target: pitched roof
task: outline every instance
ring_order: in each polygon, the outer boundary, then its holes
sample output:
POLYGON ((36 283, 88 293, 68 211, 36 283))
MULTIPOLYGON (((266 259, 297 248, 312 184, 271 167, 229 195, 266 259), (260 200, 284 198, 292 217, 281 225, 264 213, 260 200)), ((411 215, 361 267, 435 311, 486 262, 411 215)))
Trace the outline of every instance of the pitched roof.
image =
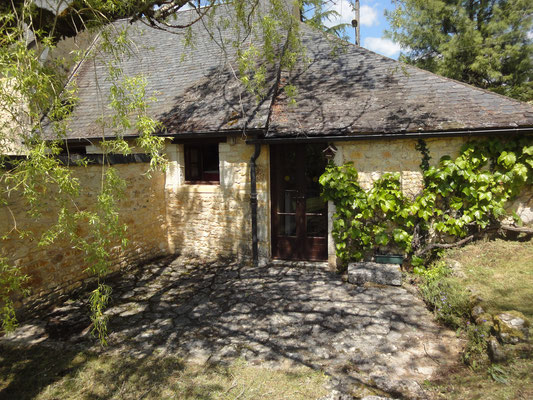
POLYGON ((295 71, 284 74, 287 81, 291 81, 298 88, 297 107, 289 107, 286 98, 278 97, 274 102, 269 135, 278 136, 288 132, 312 136, 325 135, 345 135, 371 133, 388 133, 426 131, 438 131, 489 128, 507 128, 533 125, 533 106, 410 66, 377 54, 364 48, 349 44, 339 56, 331 56, 327 42, 321 33, 304 27, 304 42, 311 60, 308 65, 301 63, 295 71))
MULTIPOLYGON (((157 98, 150 110, 151 114, 165 124, 168 134, 179 135, 184 134, 226 133, 244 129, 263 129, 265 137, 321 136, 348 136, 369 133, 389 133, 527 127, 533 127, 533 106, 455 81, 406 65, 351 44, 344 45, 342 51, 332 54, 331 42, 322 33, 302 24, 303 43, 307 50, 307 61, 301 61, 293 71, 282 73, 279 83, 273 70, 268 80, 271 85, 265 98, 259 103, 244 88, 235 77, 236 54, 234 48, 228 45, 225 52, 220 48, 236 38, 233 30, 212 28, 208 31, 198 23, 193 29, 196 39, 194 48, 187 48, 180 36, 146 27, 138 22, 133 27, 133 40, 141 45, 135 55, 121 62, 125 74, 143 74, 147 80, 147 93, 157 98), (281 87, 291 82, 297 88, 296 105, 291 107, 281 87)), ((86 61, 80 65, 76 77, 79 89, 79 102, 72 116, 69 138, 95 138, 111 134, 110 130, 103 132, 95 117, 100 113, 99 97, 105 99, 109 88, 103 63, 86 61)), ((179 14, 178 19, 190 19, 190 13, 179 14)), ((220 6, 218 13, 228 12, 224 6, 220 6)))
MULTIPOLYGON (((129 27, 129 38, 135 45, 132 56, 123 58, 120 64, 125 76, 142 75, 146 80, 146 97, 157 99, 150 103, 149 114, 167 125, 169 133, 208 133, 242 129, 246 123, 249 128, 261 128, 266 125, 269 103, 263 102, 258 104, 254 96, 250 96, 234 76, 236 51, 229 41, 240 39, 232 28, 222 29, 195 24, 192 28, 193 46, 185 46, 185 33, 177 34, 151 28, 138 21, 129 27)), ((98 118, 108 120, 112 114, 110 109, 102 109, 107 103, 111 85, 106 66, 111 60, 109 55, 98 54, 83 61, 75 71, 74 78, 78 88, 78 102, 70 117, 68 139, 97 138, 114 135, 111 129, 105 128, 98 118)), ((176 24, 184 24, 194 17, 193 10, 178 13, 176 24)), ((218 14, 227 13, 227 6, 220 5, 218 14)), ((129 25, 128 21, 122 20, 115 25, 129 25)), ((132 130, 124 136, 137 134, 132 130)))

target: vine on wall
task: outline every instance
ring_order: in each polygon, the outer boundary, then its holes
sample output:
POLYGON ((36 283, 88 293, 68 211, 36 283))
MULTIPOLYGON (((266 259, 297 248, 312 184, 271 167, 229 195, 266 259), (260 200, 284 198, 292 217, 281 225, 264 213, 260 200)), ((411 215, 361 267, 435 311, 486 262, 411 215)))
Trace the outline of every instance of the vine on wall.
POLYGON ((350 162, 340 166, 329 164, 320 179, 323 190, 323 198, 334 203, 336 207, 332 232, 335 243, 337 256, 343 264, 368 258, 376 252, 402 251, 415 267, 420 266, 438 250, 466 243, 489 231, 508 230, 531 235, 533 230, 521 227, 521 221, 516 214, 509 215, 504 206, 528 185, 533 184, 533 139, 528 136, 512 140, 494 139, 470 142, 464 145, 456 159, 446 156, 442 157, 437 166, 429 166, 429 152, 424 142, 419 142, 416 147, 422 154, 421 168, 424 180, 424 190, 412 200, 402 193, 399 173, 387 173, 377 180, 369 191, 363 190, 359 184, 357 171, 350 162), (503 222, 511 217, 515 220, 511 225, 503 222))

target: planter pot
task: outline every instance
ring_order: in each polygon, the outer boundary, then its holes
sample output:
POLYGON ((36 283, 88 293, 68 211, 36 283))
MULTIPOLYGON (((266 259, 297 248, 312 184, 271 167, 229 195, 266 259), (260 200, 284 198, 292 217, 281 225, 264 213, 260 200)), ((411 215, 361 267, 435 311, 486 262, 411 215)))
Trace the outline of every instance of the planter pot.
POLYGON ((374 256, 375 262, 383 264, 402 264, 404 259, 405 258, 401 255, 376 255, 374 256))

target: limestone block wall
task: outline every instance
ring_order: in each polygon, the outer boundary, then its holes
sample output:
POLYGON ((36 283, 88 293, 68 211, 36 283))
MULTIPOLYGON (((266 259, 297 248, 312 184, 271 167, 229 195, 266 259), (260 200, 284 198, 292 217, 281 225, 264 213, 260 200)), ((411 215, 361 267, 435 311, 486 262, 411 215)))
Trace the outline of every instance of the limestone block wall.
MULTIPOLYGON (((417 139, 400 140, 381 140, 345 142, 334 143, 338 149, 335 160, 336 164, 340 165, 346 162, 352 162, 358 171, 361 185, 368 190, 374 181, 378 179, 386 172, 400 172, 401 176, 402 189, 407 196, 416 196, 423 187, 423 177, 419 166, 423 155, 416 149, 417 139)), ((448 155, 452 157, 457 157, 461 146, 469 140, 479 140, 483 138, 454 137, 456 138, 435 138, 425 139, 431 157, 430 164, 437 165, 441 157, 448 155)), ((533 223, 533 192, 529 189, 509 205, 509 209, 517 212, 527 224, 533 223)))
MULTIPOLYGON (((247 145, 243 139, 230 138, 227 143, 219 143, 219 159, 220 183, 211 185, 185 183, 184 175, 185 166, 183 144, 168 145, 167 153, 171 162, 167 173, 166 188, 167 220, 169 240, 172 251, 193 258, 208 261, 223 257, 249 258, 251 254, 250 173, 250 159, 254 151, 254 146, 247 145)), ((268 146, 262 146, 261 153, 257 163, 258 221, 259 249, 261 258, 268 258, 270 254, 269 155, 268 146)))
MULTIPOLYGON (((229 138, 227 142, 219 143, 220 183, 215 185, 186 184, 184 177, 185 162, 183 144, 168 144, 166 150, 170 165, 165 173, 154 174, 150 180, 144 174, 147 164, 123 164, 114 166, 127 182, 126 193, 120 201, 120 219, 128 225, 129 246, 122 252, 117 246, 113 250, 113 268, 116 269, 168 254, 180 254, 207 262, 224 257, 249 259, 251 255, 250 176, 250 159, 254 151, 254 146, 246 144, 243 138, 229 138)), ((35 241, 11 239, 1 243, 0 254, 22 268, 30 277, 30 286, 33 296, 71 289, 79 284, 86 276, 82 254, 63 241, 47 247, 38 247, 35 241)), ((422 187, 422 176, 419 166, 422 157, 415 148, 416 140, 374 141, 335 142, 338 151, 334 159, 337 165, 351 161, 359 171, 361 183, 366 189, 385 172, 400 172, 404 193, 415 196, 422 187)), ((268 145, 263 145, 257 165, 259 255, 263 262, 269 260, 271 255, 270 208, 270 158, 268 145)), ((17 229, 31 229, 37 238, 57 217, 57 212, 50 204, 37 224, 26 215, 26 205, 19 199, 11 198, 7 207, 0 207, 0 232, 13 228, 13 217, 17 222, 17 229)), ((75 167, 75 172, 82 182, 83 192, 78 202, 80 208, 89 208, 95 203, 101 180, 102 166, 91 166, 86 168, 75 167)), ((462 138, 430 139, 426 141, 434 164, 444 155, 455 156, 466 139, 462 138)), ((523 194, 511 207, 519 213, 526 223, 533 224, 533 192, 523 194)), ((330 235, 328 250, 330 264, 335 265, 335 249, 330 235)), ((331 219, 335 208, 330 204, 328 208, 330 234, 332 227, 331 219)))
MULTIPOLYGON (((143 175, 147 168, 147 164, 124 164, 114 166, 127 183, 127 188, 124 196, 120 201, 120 220, 128 225, 127 236, 130 242, 125 251, 119 251, 118 247, 113 247, 113 269, 116 270, 124 266, 137 263, 170 253, 167 237, 166 214, 164 187, 165 176, 161 173, 155 174, 149 179, 143 175)), ((88 275, 83 271, 86 267, 81 253, 73 248, 66 240, 61 240, 50 246, 38 247, 36 241, 12 239, 1 242, 1 254, 8 258, 10 262, 22 267, 22 271, 30 276, 29 285, 32 295, 48 294, 71 289, 79 284, 88 275)), ((51 202, 44 207, 42 217, 37 221, 27 216, 25 203, 19 198, 10 198, 7 206, 0 208, 0 227, 1 233, 11 229, 15 219, 19 230, 31 229, 36 238, 57 218, 57 211, 51 202)), ((77 203, 80 209, 89 208, 95 203, 101 182, 102 166, 90 166, 86 168, 76 167, 75 174, 82 183, 82 193, 77 203)), ((83 235, 84 226, 79 228, 83 235)))

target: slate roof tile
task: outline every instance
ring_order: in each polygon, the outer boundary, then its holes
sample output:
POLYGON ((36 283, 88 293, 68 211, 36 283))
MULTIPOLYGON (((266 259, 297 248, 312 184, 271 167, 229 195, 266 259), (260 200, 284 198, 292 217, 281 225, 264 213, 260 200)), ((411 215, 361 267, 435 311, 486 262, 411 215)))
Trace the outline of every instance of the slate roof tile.
MULTIPOLYGON (((147 78, 147 94, 158 98, 150 109, 151 115, 163 122, 168 134, 226 133, 246 128, 265 129, 265 137, 347 135, 370 133, 386 133, 517 127, 533 127, 533 106, 489 92, 406 65, 351 44, 346 44, 342 52, 332 56, 331 42, 322 33, 302 24, 303 42, 307 50, 308 63, 301 61, 292 72, 282 72, 279 89, 290 82, 297 87, 296 106, 291 106, 282 89, 274 99, 276 86, 275 71, 271 70, 267 81, 273 83, 264 99, 257 104, 255 96, 249 95, 234 75, 236 60, 235 50, 229 45, 226 54, 210 38, 206 29, 200 25, 194 26, 195 44, 194 48, 186 48, 180 36, 148 28, 137 22, 132 28, 134 40, 140 47, 134 56, 124 60, 121 65, 127 75, 141 73, 147 78)), ((113 134, 95 122, 109 91, 105 64, 86 61, 80 66, 76 78, 79 89, 79 102, 72 116, 68 138, 96 138, 113 134)), ((219 37, 231 40, 237 39, 231 29, 219 31, 219 37)), ((228 12, 225 6, 220 6, 218 13, 228 12)), ((177 18, 188 18, 189 13, 181 13, 177 18)))

